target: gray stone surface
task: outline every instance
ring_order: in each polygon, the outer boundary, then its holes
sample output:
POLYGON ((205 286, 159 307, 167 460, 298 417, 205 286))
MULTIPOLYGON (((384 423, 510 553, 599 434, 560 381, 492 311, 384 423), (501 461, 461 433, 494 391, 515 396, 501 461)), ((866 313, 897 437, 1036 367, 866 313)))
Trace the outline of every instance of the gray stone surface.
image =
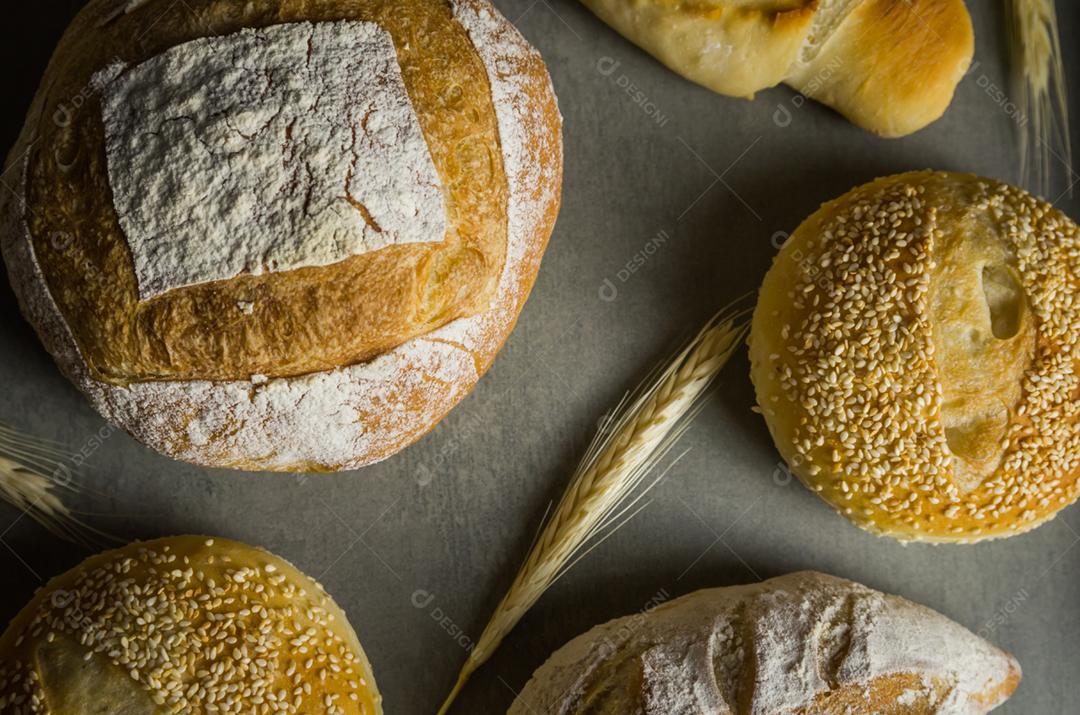
MULTIPOLYGON (((128 538, 203 531, 267 546, 319 578, 349 613, 375 666, 390 715, 432 713, 452 683, 470 636, 476 636, 515 570, 548 502, 557 496, 603 410, 724 302, 756 288, 774 253, 773 234, 790 230, 823 201, 878 175, 925 167, 965 170, 1016 181, 1013 122, 988 85, 1005 85, 1002 3, 974 2, 979 61, 943 121, 903 141, 877 140, 812 102, 797 109, 794 94, 783 88, 764 92, 752 103, 718 96, 678 78, 568 0, 498 0, 498 5, 544 53, 565 113, 566 166, 563 209, 536 287, 515 332, 487 378, 433 433, 397 457, 361 472, 304 478, 204 470, 158 457, 119 432, 92 446, 104 423, 58 373, 18 313, 9 287, 0 286, 0 420, 89 452, 81 503, 97 526, 128 538), (773 122, 779 105, 791 110, 786 127, 773 122)), ((1023 663, 1026 679, 1003 713, 1045 714, 1080 711, 1080 596, 1080 514, 1075 506, 1028 536, 972 547, 902 546, 852 528, 800 485, 784 480, 765 426, 754 413, 745 357, 740 354, 725 371, 721 386, 682 443, 691 450, 656 491, 651 506, 549 592, 468 688, 455 713, 502 713, 531 673, 553 649, 593 624, 638 610, 660 591, 671 595, 809 568, 827 571, 927 604, 1010 649, 1023 663)), ((23 3, 24 22, 8 22, 0 32, 5 98, 0 143, 11 145, 53 44, 79 2, 23 3)), ((6 506, 0 509, 0 622, 11 617, 44 580, 79 562, 87 553, 60 542, 6 506)), ((1072 97, 1080 97, 1080 49, 1066 47, 1072 97)), ((1059 2, 1067 42, 1080 19, 1080 5, 1059 2)), ((1080 217, 1080 200, 1057 201, 1071 215, 1080 217)), ((169 12, 186 12, 181 0, 169 12)))

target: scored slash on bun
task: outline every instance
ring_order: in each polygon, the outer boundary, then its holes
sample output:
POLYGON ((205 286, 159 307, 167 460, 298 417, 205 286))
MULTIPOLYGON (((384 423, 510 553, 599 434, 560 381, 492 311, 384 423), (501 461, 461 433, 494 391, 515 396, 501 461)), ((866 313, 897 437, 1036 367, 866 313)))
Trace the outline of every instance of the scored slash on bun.
POLYGON ((40 590, 0 637, 0 712, 13 714, 128 713, 333 713, 337 715, 381 715, 381 700, 366 657, 343 612, 318 584, 287 562, 263 550, 226 540, 182 535, 134 544, 91 557, 40 590))
POLYGON ((599 625, 560 648, 536 671, 507 714, 557 713, 561 715, 688 714, 849 715, 853 713, 982 715, 1006 700, 1020 683, 1020 665, 1009 655, 933 610, 849 581, 815 572, 798 572, 756 584, 698 591, 638 614, 599 625))
POLYGON ((751 371, 759 405, 780 452, 800 480, 859 527, 904 540, 965 543, 1019 534, 1047 521, 1077 498, 1080 470, 1080 308, 1073 299, 1080 287, 1080 227, 1056 209, 1019 189, 973 175, 923 171, 878 179, 826 204, 800 225, 781 249, 763 283, 750 334, 751 371))
POLYGON ((680 75, 722 94, 746 98, 783 81, 801 93, 827 104, 861 127, 886 137, 904 136, 924 127, 942 116, 973 57, 974 39, 970 18, 963 0, 793 0, 786 2, 759 2, 680 0, 582 0, 597 16, 680 75))
POLYGON ((23 310, 60 366, 106 417, 161 453, 199 464, 247 469, 328 471, 359 467, 389 456, 422 436, 473 388, 508 335, 532 285, 558 210, 561 178, 561 118, 541 57, 487 1, 343 0, 314 4, 295 0, 194 0, 190 2, 93 0, 75 19, 55 53, 8 166, 16 194, 0 196, 5 260, 23 310))

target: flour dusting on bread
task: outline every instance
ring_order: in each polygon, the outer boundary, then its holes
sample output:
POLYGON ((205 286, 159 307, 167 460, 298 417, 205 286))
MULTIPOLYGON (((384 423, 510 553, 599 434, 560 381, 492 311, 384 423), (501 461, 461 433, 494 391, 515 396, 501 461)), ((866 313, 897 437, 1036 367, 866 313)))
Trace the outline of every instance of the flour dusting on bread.
POLYGON ((743 713, 778 715, 811 710, 816 713, 867 712, 901 712, 887 708, 902 698, 922 711, 950 715, 977 715, 988 711, 1009 696, 1019 680, 1019 667, 1009 655, 930 609, 845 580, 813 572, 799 572, 752 585, 699 591, 640 615, 619 619, 592 629, 557 651, 536 673, 509 710, 509 715, 524 715, 531 712, 602 715, 633 712, 643 715, 724 715, 743 713))
POLYGON ((560 135, 536 131, 536 127, 542 124, 547 110, 546 99, 529 91, 530 78, 529 65, 543 66, 541 55, 521 36, 519 32, 490 6, 477 0, 452 0, 453 15, 466 30, 488 73, 502 150, 504 168, 509 184, 506 261, 497 288, 498 296, 487 313, 451 323, 435 333, 435 337, 463 344, 470 350, 487 336, 506 329, 514 320, 519 306, 512 297, 520 290, 523 263, 538 258, 532 237, 533 227, 542 222, 552 203, 557 202, 562 162, 560 135), (541 154, 557 155, 556 169, 536 159, 541 154))
POLYGON ((442 241, 447 225, 440 181, 401 75, 392 39, 384 28, 369 22, 291 23, 191 41, 170 49, 116 76, 115 67, 105 68, 103 110, 110 183, 120 224, 131 248, 141 299, 145 300, 175 288, 251 274, 327 265, 394 244, 442 241))
MULTIPOLYGON (((560 122, 550 82, 539 55, 503 17, 481 0, 454 0, 453 13, 476 50, 490 85, 503 167, 507 182, 506 257, 494 295, 487 310, 406 342, 370 361, 300 376, 227 381, 191 380, 141 381, 122 386, 98 381, 90 374, 69 327, 49 291, 37 259, 27 223, 27 204, 12 195, 0 196, 10 228, 3 236, 5 257, 24 310, 65 372, 89 397, 100 412, 150 446, 179 459, 218 466, 287 470, 356 468, 386 458, 427 431, 471 390, 509 333, 534 278, 558 207, 562 164, 560 122)), ((20 156, 17 196, 25 195, 26 148, 34 130, 30 124, 13 156, 20 156)))

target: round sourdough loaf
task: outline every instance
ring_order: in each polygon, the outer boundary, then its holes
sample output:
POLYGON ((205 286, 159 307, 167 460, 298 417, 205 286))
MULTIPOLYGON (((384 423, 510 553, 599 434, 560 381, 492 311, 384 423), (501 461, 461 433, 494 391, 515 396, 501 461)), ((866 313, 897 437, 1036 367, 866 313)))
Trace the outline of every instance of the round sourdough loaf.
POLYGON ((930 609, 849 581, 815 572, 798 572, 754 584, 698 591, 640 613, 599 625, 560 648, 539 668, 512 705, 508 714, 555 713, 562 715, 688 715, 706 713, 713 715, 982 715, 1004 702, 1020 684, 1020 667, 1012 656, 930 609))
POLYGON ((561 179, 561 120, 543 60, 486 0, 184 0, 92 0, 73 22, 57 48, 7 166, 2 249, 20 305, 61 367, 106 417, 158 451, 199 464, 247 469, 327 471, 358 467, 387 457, 427 432, 475 385, 508 335, 531 287, 558 210, 561 179))
POLYGON ((72 715, 119 713, 126 715, 161 715, 165 713, 332 713, 338 715, 380 715, 383 710, 370 665, 344 613, 318 584, 287 562, 263 550, 230 541, 182 535, 133 545, 91 557, 40 590, 0 636, 0 712, 7 714, 72 715))
POLYGON ((858 526, 904 540, 971 542, 1017 534, 1043 523, 1077 498, 1080 475, 1080 307, 1080 228, 1062 213, 1019 189, 973 175, 923 171, 878 179, 826 204, 800 225, 780 251, 762 286, 750 337, 751 368, 759 405, 779 450, 799 479, 858 526))

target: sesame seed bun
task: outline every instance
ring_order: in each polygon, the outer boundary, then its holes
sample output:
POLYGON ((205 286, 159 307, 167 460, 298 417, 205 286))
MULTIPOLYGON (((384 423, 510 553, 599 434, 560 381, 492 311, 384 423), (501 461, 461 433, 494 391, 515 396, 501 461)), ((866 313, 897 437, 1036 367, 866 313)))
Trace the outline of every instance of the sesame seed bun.
POLYGON ((0 713, 114 713, 156 715, 163 713, 321 713, 377 715, 383 712, 370 665, 343 612, 318 584, 287 562, 263 550, 227 540, 183 536, 133 544, 92 557, 42 588, 0 636, 0 713))
POLYGON ((1076 499, 1080 451, 1080 373, 1080 306, 1073 301, 1080 282, 1080 233, 1076 224, 1050 205, 1017 188, 973 175, 924 171, 876 179, 819 208, 785 243, 764 280, 750 335, 751 370, 760 410, 784 459, 803 483, 861 528, 903 540, 966 543, 1015 535, 1039 526, 1076 499))

